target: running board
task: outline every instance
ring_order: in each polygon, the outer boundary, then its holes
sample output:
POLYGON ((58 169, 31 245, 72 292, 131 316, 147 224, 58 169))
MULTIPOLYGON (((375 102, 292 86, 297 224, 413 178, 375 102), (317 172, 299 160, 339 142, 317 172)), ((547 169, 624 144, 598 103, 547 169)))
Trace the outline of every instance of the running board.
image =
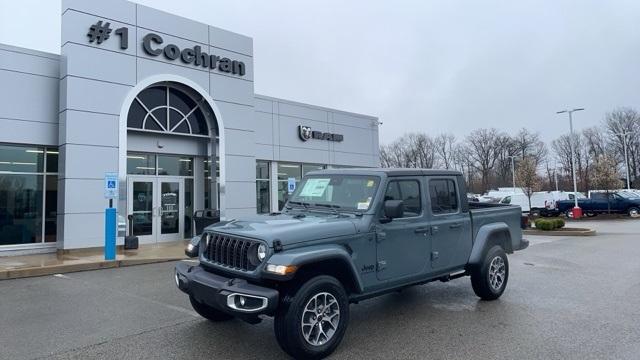
POLYGON ((438 279, 442 282, 445 282, 459 278, 470 275, 464 270, 461 270, 461 271, 444 276, 438 279))

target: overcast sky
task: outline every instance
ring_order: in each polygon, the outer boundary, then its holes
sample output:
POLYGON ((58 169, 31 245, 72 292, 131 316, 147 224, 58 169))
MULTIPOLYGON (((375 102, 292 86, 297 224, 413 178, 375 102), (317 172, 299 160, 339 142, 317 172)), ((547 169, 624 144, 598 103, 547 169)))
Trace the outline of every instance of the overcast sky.
MULTIPOLYGON (((618 106, 640 107, 640 1, 377 1, 365 0, 283 1, 137 0, 136 2, 253 37, 256 93, 376 116, 384 123, 381 127, 381 142, 387 143, 406 132, 423 131, 432 134, 451 132, 460 138, 476 127, 495 127, 508 132, 524 127, 540 132, 546 141, 568 130, 568 121, 554 112, 567 107, 585 107, 586 111, 574 115, 577 129, 600 123, 605 113, 618 106)), ((0 1, 0 43, 60 53, 60 3, 56 0, 0 1)))

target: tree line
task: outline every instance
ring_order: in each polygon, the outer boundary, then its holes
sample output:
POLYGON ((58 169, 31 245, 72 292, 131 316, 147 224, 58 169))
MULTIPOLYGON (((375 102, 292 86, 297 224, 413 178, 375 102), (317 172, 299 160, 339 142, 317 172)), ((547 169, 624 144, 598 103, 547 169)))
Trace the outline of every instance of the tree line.
POLYGON ((450 133, 444 133, 433 136, 419 132, 408 133, 390 143, 380 147, 381 166, 386 167, 455 169, 462 172, 466 177, 470 192, 481 193, 499 187, 512 187, 512 157, 515 165, 516 187, 524 187, 523 183, 529 184, 526 188, 540 190, 559 190, 571 191, 573 187, 572 180, 571 145, 573 141, 578 190, 584 192, 595 189, 613 189, 625 186, 626 174, 624 144, 626 137, 630 178, 633 186, 640 186, 640 181, 634 184, 640 170, 640 114, 633 108, 624 107, 616 109, 606 114, 601 124, 575 132, 573 139, 568 132, 547 143, 542 140, 539 133, 523 128, 513 135, 494 128, 479 128, 460 138, 450 133))

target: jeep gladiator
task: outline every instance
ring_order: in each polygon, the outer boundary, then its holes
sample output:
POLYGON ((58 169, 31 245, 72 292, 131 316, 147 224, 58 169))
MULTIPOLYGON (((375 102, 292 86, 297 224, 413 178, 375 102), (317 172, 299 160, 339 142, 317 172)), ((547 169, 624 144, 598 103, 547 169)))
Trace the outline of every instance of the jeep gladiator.
POLYGON ((273 316, 276 339, 283 350, 295 358, 323 358, 335 350, 345 333, 349 319, 349 305, 371 297, 436 280, 447 281, 469 275, 474 292, 484 300, 498 299, 504 291, 510 274, 507 254, 528 247, 528 242, 522 239, 521 207, 499 204, 468 203, 466 186, 461 172, 442 170, 401 169, 331 169, 311 172, 302 179, 281 212, 224 221, 207 227, 190 247, 199 257, 199 265, 181 262, 176 265, 175 284, 187 294, 195 311, 212 322, 239 318, 250 323, 258 323, 262 316, 273 316))

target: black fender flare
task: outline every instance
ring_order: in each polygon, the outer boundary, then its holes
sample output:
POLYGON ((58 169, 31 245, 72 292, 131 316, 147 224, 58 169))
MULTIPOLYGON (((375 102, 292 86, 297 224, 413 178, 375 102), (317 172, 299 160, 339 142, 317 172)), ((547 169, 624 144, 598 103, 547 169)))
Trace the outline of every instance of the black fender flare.
POLYGON ((494 245, 499 245, 503 248, 505 252, 509 253, 513 252, 511 235, 507 223, 502 222, 495 223, 484 225, 480 228, 476 236, 468 262, 471 265, 477 265, 482 263, 484 254, 488 248, 494 245))

